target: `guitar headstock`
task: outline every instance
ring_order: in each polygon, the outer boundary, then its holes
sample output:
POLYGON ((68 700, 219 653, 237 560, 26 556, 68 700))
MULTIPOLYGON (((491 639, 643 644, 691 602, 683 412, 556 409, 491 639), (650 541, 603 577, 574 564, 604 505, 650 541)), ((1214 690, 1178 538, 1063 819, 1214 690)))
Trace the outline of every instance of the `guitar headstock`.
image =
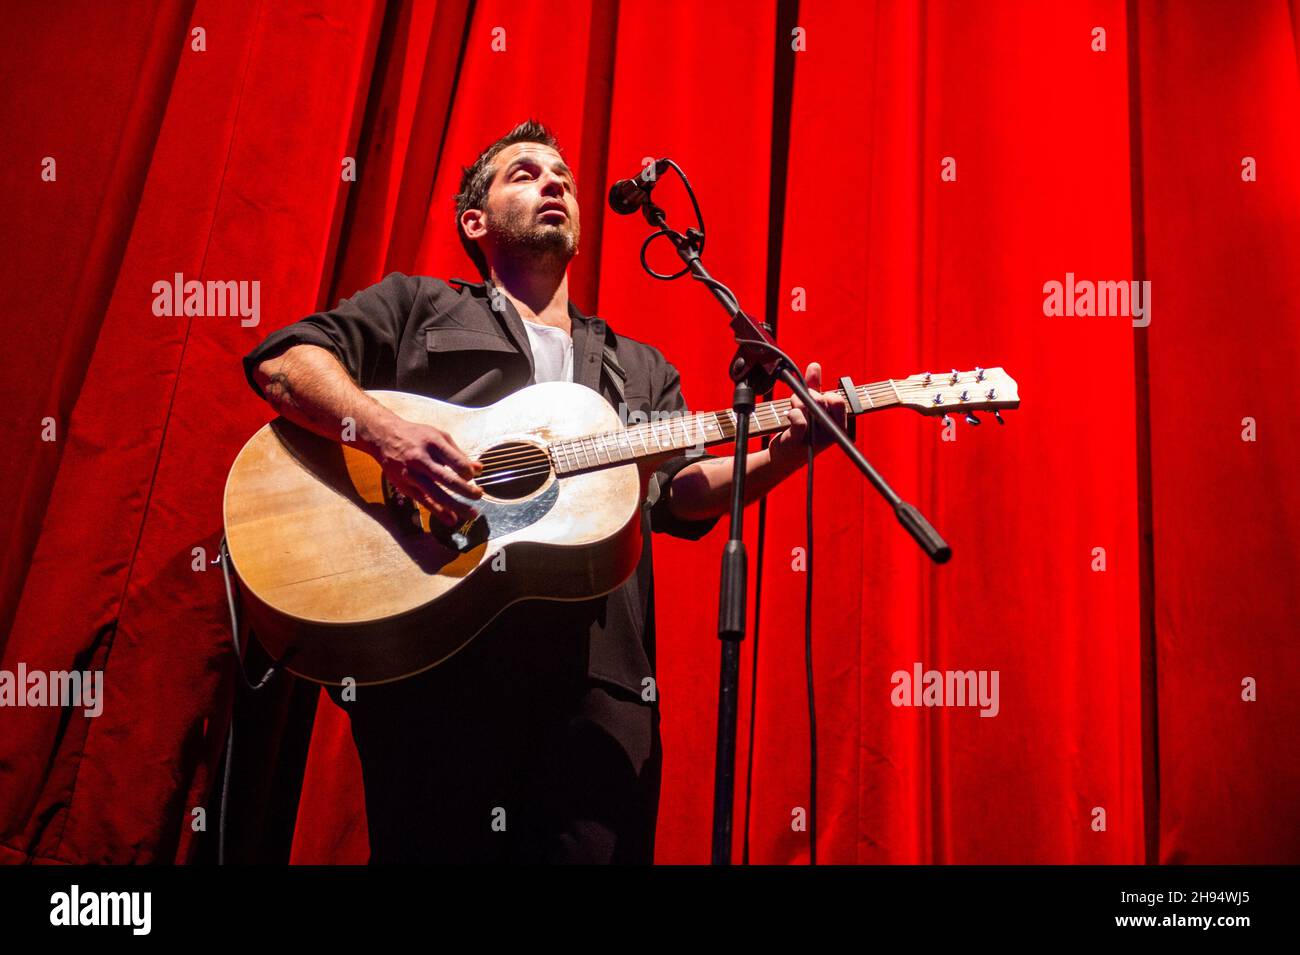
POLYGON ((966 414, 981 410, 997 412, 1001 409, 1017 408, 1019 404, 1018 385, 1001 367, 981 368, 977 366, 973 371, 959 371, 955 369, 946 373, 923 373, 893 380, 901 404, 926 415, 937 416, 955 413, 966 414))

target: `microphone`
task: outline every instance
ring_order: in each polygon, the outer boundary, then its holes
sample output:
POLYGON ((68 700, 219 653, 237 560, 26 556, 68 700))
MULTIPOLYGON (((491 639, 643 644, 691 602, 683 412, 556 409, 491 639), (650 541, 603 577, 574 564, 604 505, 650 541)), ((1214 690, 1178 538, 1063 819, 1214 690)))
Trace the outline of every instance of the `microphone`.
POLYGON ((659 176, 669 168, 667 160, 662 159, 645 168, 636 178, 620 180, 614 183, 609 192, 609 206, 616 214, 625 215, 634 213, 647 202, 659 176))

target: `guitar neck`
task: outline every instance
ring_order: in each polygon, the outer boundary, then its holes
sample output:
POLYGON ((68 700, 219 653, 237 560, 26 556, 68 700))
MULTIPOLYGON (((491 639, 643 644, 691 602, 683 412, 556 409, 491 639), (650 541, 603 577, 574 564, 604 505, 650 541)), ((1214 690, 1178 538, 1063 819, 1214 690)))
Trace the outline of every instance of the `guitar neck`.
MULTIPOLYGON (((621 430, 553 443, 550 447, 557 474, 567 474, 658 457, 673 452, 725 443, 735 440, 737 426, 735 413, 731 408, 716 411, 665 417, 660 420, 630 426, 621 430)), ((781 431, 789 426, 790 398, 757 404, 751 417, 750 436, 756 436, 781 431)), ((855 387, 860 405, 865 413, 904 404, 893 379, 855 387)), ((844 389, 835 389, 824 393, 846 396, 844 389)))

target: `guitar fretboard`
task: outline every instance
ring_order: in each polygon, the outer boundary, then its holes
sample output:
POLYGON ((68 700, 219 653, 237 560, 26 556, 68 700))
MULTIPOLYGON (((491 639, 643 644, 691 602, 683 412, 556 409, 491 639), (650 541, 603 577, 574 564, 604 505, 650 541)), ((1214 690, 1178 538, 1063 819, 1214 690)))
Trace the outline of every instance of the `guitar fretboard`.
MULTIPOLYGON (((735 412, 731 409, 664 418, 614 431, 551 444, 550 449, 556 474, 565 474, 597 469, 663 455, 672 452, 724 443, 734 440, 737 426, 735 412)), ((756 404, 750 423, 750 436, 780 431, 789 426, 790 398, 756 404)), ((891 379, 856 387, 856 392, 864 413, 902 404, 896 382, 891 379)), ((845 396, 843 388, 825 392, 845 396)))

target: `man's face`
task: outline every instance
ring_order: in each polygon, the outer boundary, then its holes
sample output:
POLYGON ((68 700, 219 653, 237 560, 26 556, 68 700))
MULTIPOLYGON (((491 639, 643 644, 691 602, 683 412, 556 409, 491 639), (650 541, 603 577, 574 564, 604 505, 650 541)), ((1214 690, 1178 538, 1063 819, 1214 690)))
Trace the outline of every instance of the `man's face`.
POLYGON ((540 143, 519 143, 507 147, 495 156, 493 177, 480 221, 484 230, 483 241, 503 255, 558 256, 566 263, 577 253, 580 234, 579 210, 572 172, 555 150, 540 143))

